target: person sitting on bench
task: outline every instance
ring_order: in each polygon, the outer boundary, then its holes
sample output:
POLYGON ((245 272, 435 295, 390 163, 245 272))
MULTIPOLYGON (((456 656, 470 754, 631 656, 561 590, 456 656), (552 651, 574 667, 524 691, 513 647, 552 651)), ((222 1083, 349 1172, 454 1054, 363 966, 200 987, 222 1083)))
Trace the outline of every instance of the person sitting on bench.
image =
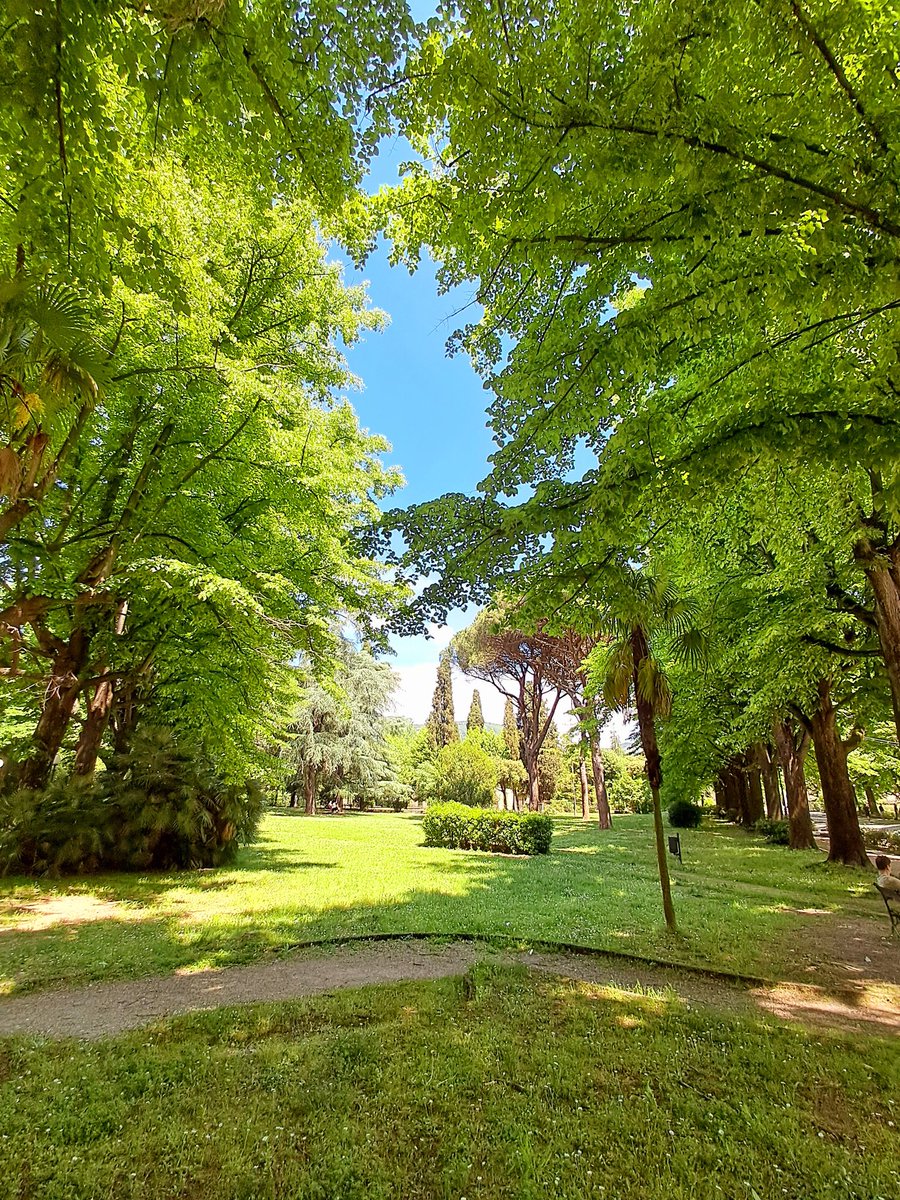
POLYGON ((893 900, 900 901, 900 879, 891 874, 891 861, 886 855, 880 855, 875 858, 875 866, 878 873, 876 878, 875 885, 885 896, 893 900))

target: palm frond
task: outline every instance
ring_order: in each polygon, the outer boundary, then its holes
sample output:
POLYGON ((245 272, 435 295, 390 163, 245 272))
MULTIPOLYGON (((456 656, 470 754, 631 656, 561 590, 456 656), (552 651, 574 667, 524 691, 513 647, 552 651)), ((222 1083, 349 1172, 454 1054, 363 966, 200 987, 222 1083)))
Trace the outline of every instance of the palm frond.
POLYGON ((636 685, 642 698, 652 706, 654 712, 657 716, 664 717, 670 714, 672 697, 668 682, 658 662, 651 656, 647 656, 638 665, 636 685))
POLYGON ((677 659, 693 668, 699 668, 707 660, 709 648, 704 632, 692 625, 678 633, 671 643, 672 653, 677 659))
POLYGON ((618 710, 628 705, 633 669, 633 657, 630 643, 626 638, 618 641, 599 645, 591 652, 586 661, 586 672, 588 680, 589 691, 594 694, 601 694, 608 707, 618 710))

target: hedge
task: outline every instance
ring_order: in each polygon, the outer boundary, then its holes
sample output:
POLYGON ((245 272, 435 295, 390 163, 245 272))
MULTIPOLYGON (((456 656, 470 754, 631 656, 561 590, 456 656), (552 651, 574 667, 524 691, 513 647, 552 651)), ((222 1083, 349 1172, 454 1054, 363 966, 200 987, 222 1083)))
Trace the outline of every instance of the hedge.
POLYGON ((423 819, 426 846, 532 855, 549 853, 553 827, 550 815, 530 812, 524 814, 471 807, 456 802, 429 804, 423 819))

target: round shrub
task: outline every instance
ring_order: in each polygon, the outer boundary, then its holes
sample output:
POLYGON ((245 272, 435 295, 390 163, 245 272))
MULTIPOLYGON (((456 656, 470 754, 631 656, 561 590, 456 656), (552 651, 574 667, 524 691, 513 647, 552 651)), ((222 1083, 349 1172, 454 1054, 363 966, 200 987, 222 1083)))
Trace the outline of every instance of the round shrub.
POLYGON ((702 813, 698 806, 689 801, 681 799, 675 801, 669 806, 668 813, 669 824, 673 827, 690 829, 695 828, 700 824, 702 813))

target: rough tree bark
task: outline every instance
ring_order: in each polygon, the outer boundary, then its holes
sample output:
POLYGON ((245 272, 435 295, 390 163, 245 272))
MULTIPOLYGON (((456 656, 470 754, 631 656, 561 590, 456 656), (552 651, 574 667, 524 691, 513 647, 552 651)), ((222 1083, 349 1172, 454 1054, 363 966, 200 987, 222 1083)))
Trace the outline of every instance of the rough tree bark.
POLYGON ((726 801, 726 811, 734 813, 737 822, 746 826, 750 824, 749 815, 749 801, 747 776, 742 768, 742 760, 738 757, 733 757, 726 765, 720 773, 726 801))
POLYGON ((791 849, 809 849, 815 847, 804 768, 804 762, 810 741, 809 732, 804 728, 796 725, 788 719, 773 722, 773 735, 785 782, 788 810, 789 832, 789 845, 791 849))
POLYGON ((58 754, 61 748, 82 684, 82 674, 87 660, 91 637, 83 625, 77 625, 67 640, 53 639, 54 649, 49 677, 41 713, 33 734, 31 750, 14 775, 16 785, 23 788, 39 790, 47 786, 58 754))
POLYGON ((114 694, 112 680, 101 680, 95 686, 88 704, 87 713, 77 742, 73 770, 74 774, 87 778, 94 775, 104 735, 108 725, 114 694))
POLYGON ((638 627, 632 631, 631 642, 633 665, 633 682, 641 743, 646 763, 648 781, 653 801, 655 837, 659 876, 662 893, 664 913, 667 926, 672 933, 676 931, 675 911, 672 899, 660 802, 661 772, 661 762, 655 728, 655 716, 652 703, 642 695, 639 685, 640 666, 649 655, 649 648, 643 629, 638 627))
POLYGON ((777 764, 774 759, 772 748, 761 742, 757 744, 760 752, 760 768, 765 797, 766 814, 769 819, 780 819, 785 815, 779 783, 777 764))
POLYGON ((868 860, 859 823, 856 799, 847 768, 847 745, 840 736, 832 697, 830 680, 822 679, 817 683, 818 707, 810 719, 810 727, 822 788, 822 795, 829 835, 829 861, 850 865, 868 866, 868 860))
MULTIPOLYGON (((101 746, 108 727, 114 699, 114 688, 112 679, 100 679, 95 685, 92 695, 87 704, 87 712, 77 744, 74 763, 74 774, 88 778, 94 775, 101 746)), ((118 638, 124 633, 128 606, 127 600, 121 600, 116 606, 113 622, 113 633, 118 638)), ((98 669, 105 670, 105 663, 98 669)))

